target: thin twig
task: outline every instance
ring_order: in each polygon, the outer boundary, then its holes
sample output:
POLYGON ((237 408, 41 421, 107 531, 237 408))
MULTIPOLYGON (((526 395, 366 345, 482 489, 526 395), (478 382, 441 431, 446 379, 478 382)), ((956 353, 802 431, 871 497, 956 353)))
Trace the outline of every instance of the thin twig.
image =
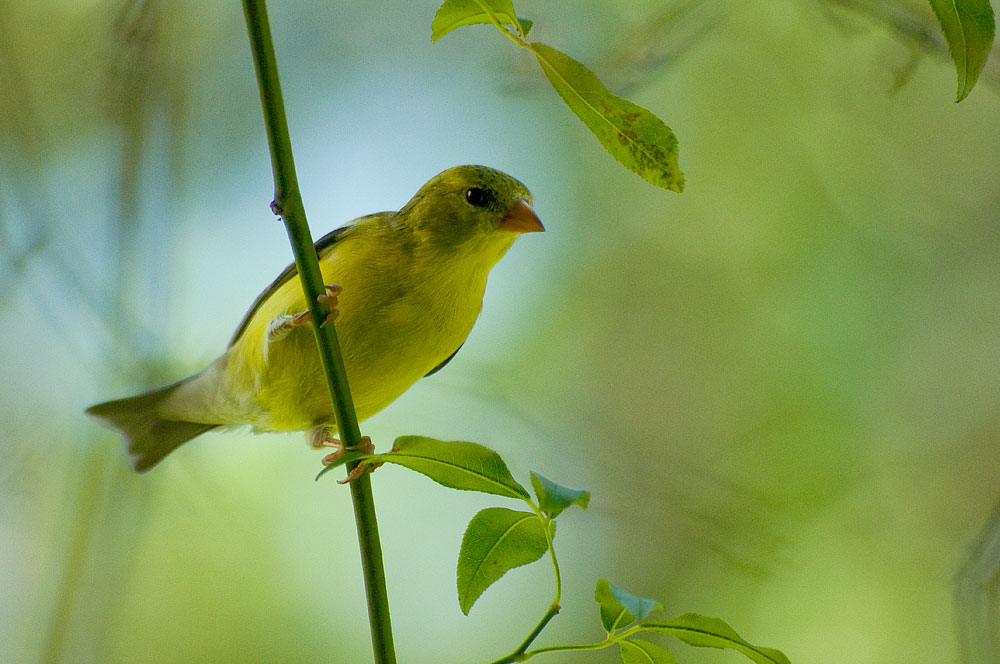
MULTIPOLYGON (((283 219, 292 247, 298 272, 310 311, 321 361, 329 386, 340 437, 346 450, 360 445, 361 435, 349 389, 339 344, 332 322, 324 324, 330 309, 317 299, 326 292, 299 190, 279 82, 277 66, 264 0, 243 0, 244 7, 257 75, 274 174, 275 196, 271 209, 283 219)), ((381 550, 369 475, 362 473, 351 485, 368 600, 369 616, 376 664, 395 664, 395 656, 381 550)), ((348 462, 347 469, 352 471, 357 462, 348 462)))

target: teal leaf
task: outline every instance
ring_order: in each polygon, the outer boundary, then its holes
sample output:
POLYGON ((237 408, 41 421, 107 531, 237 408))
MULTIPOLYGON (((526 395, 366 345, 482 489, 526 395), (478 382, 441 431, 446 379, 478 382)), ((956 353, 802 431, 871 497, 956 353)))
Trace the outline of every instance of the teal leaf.
POLYGON ((629 639, 619 642, 621 658, 624 664, 677 664, 676 658, 667 650, 650 642, 638 639, 629 639))
POLYGON ((994 16, 989 0, 929 0, 932 8, 937 17, 956 68, 958 81, 956 102, 963 100, 972 90, 987 60, 994 37, 994 16))
POLYGON ((442 485, 453 489, 475 491, 525 500, 531 499, 528 492, 514 480, 504 461, 496 452, 476 443, 466 442, 447 442, 420 436, 404 436, 396 439, 391 452, 366 457, 362 463, 393 463, 421 473, 442 485))
MULTIPOLYGON (((538 560, 549 549, 543 521, 537 514, 495 507, 484 509, 475 515, 468 525, 461 544, 457 569, 457 586, 461 609, 466 615, 483 592, 509 570, 538 560)), ((554 535, 554 523, 550 535, 554 535)))
POLYGON ((788 658, 778 650, 752 645, 739 636, 729 625, 720 619, 707 617, 692 613, 687 613, 673 621, 665 622, 654 621, 642 623, 641 628, 671 634, 687 644, 698 647, 707 647, 736 650, 758 664, 790 664, 788 658))
POLYGON ((609 634, 618 629, 623 628, 638 620, 642 620, 655 610, 663 610, 662 604, 654 600, 634 595, 610 583, 605 579, 599 579, 595 589, 595 601, 599 604, 601 621, 605 629, 609 634))
POLYGON ((586 510, 590 497, 590 492, 583 490, 571 489, 558 484, 532 471, 530 475, 532 485, 539 502, 539 508, 551 518, 556 518, 562 511, 575 504, 586 510))
POLYGON ((514 11, 511 0, 446 0, 437 11, 431 25, 432 31, 432 43, 454 30, 467 25, 493 23, 493 16, 502 24, 512 25, 521 37, 526 36, 533 22, 517 17, 514 11))
POLYGON ((568 106, 590 130, 610 154, 626 167, 656 186, 677 192, 683 191, 684 177, 678 166, 678 144, 672 130, 650 111, 612 94, 586 66, 557 50, 539 42, 532 42, 526 46, 533 51, 540 66, 552 85, 568 106))

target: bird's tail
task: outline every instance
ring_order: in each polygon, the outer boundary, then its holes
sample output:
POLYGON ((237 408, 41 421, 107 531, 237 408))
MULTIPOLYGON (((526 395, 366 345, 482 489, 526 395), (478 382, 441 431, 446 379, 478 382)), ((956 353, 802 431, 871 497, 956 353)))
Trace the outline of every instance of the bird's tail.
POLYGON ((164 419, 158 415, 158 407, 179 387, 191 379, 187 379, 168 386, 131 397, 101 403, 90 407, 85 412, 108 426, 117 430, 124 435, 131 464, 135 471, 141 473, 149 470, 176 448, 191 439, 220 425, 164 419))

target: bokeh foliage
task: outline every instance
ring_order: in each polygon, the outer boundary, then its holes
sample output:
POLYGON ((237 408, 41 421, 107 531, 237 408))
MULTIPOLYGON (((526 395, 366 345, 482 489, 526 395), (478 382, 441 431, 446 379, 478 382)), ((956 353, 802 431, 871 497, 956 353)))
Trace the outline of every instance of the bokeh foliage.
MULTIPOLYGON (((533 36, 586 61, 607 86, 667 120, 683 144, 686 193, 669 197, 614 164, 543 86, 531 57, 469 29, 430 45, 426 31, 435 3, 389 3, 376 16, 370 6, 283 2, 271 8, 306 204, 318 233, 360 214, 400 205, 430 175, 457 162, 488 162, 529 184, 547 230, 543 242, 519 243, 492 276, 482 319, 457 360, 363 427, 381 447, 403 432, 489 443, 522 478, 530 469, 593 492, 588 512, 559 527, 568 611, 550 626, 553 641, 573 640, 596 624, 592 588, 599 574, 664 604, 666 613, 722 614, 749 641, 779 645, 792 661, 959 662, 952 626, 954 579, 998 499, 1000 404, 997 62, 991 55, 972 95, 954 105, 955 70, 927 2, 589 2, 528 3, 533 36)), ((266 207, 272 189, 241 13, 236 5, 48 0, 0 4, 2 139, 0 163, 0 272, 5 376, 0 411, 7 443, 0 467, 0 661, 39 661, 59 633, 63 662, 256 661, 365 657, 368 636, 355 620, 362 598, 347 492, 313 480, 319 460, 294 436, 211 435, 145 478, 129 475, 117 442, 79 414, 88 403, 189 373, 218 353, 249 300, 290 260, 283 232, 266 207)), ((410 662, 479 661, 508 648, 547 603, 545 568, 514 570, 464 617, 455 603, 453 558, 475 506, 388 467, 375 474, 398 646, 410 662), (532 598, 539 604, 519 617, 508 608, 532 598)), ((683 650, 683 662, 718 661, 719 654, 683 650)))

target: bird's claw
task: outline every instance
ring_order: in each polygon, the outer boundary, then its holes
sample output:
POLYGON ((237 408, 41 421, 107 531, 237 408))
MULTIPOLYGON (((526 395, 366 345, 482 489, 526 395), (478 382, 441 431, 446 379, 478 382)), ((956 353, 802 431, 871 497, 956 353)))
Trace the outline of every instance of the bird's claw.
MULTIPOLYGON (((321 441, 321 446, 334 448, 334 452, 327 455, 322 459, 323 466, 329 466, 338 462, 346 451, 360 451, 366 454, 373 454, 375 449, 373 444, 369 436, 363 436, 358 444, 353 446, 344 446, 339 439, 328 437, 321 441)), ((358 478, 365 472, 369 470, 373 470, 383 464, 379 463, 372 464, 360 464, 354 467, 349 473, 345 479, 337 481, 340 484, 346 484, 358 478)))
POLYGON ((341 286, 336 284, 325 285, 325 294, 317 297, 318 302, 327 305, 329 309, 329 313, 322 325, 330 323, 337 318, 339 314, 338 305, 338 296, 343 290, 341 286))
POLYGON ((363 436, 357 445, 349 446, 345 447, 339 439, 328 436, 319 442, 319 447, 328 447, 336 449, 333 453, 329 454, 326 458, 332 457, 331 462, 324 465, 329 465, 339 459, 345 451, 361 451, 367 454, 372 454, 375 448, 369 436, 363 436))
MULTIPOLYGON (((340 311, 337 309, 338 301, 338 295, 343 291, 342 287, 336 284, 325 285, 325 294, 318 296, 317 301, 325 305, 329 308, 329 312, 322 325, 333 322, 338 316, 340 311)), ((309 323, 312 319, 310 310, 307 310, 294 315, 289 319, 288 324, 292 326, 297 326, 309 323)))
POLYGON ((374 470, 382 465, 381 461, 376 463, 364 464, 359 464, 349 471, 348 475, 343 479, 336 482, 342 485, 347 484, 361 477, 366 472, 374 471, 374 470))

